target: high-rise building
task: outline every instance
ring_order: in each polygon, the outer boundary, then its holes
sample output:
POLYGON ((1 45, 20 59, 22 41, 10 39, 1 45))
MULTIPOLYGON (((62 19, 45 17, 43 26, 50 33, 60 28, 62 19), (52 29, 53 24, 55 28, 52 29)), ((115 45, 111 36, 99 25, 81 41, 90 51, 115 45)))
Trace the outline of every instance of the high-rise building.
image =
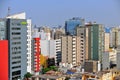
POLYGON ((79 42, 81 43, 79 44, 80 48, 79 47, 77 51, 79 51, 80 54, 79 54, 80 56, 79 55, 80 58, 82 63, 83 62, 84 63, 86 58, 87 59, 87 57, 86 57, 88 54, 87 50, 86 51, 87 47, 86 47, 86 43, 88 42, 86 41, 87 40, 87 37, 86 37, 86 28, 84 26, 77 26, 76 31, 78 37, 80 37, 80 41, 79 42), (80 49, 80 50, 79 50, 80 49))
POLYGON ((0 32, 2 31, 3 33, 1 37, 1 39, 5 39, 8 40, 8 55, 9 53, 8 57, 9 61, 8 59, 9 63, 9 80, 13 80, 20 79, 24 77, 24 74, 28 73, 27 72, 27 20, 25 19, 2 19, 1 18, 0 23, 2 23, 1 27, 0 32))
POLYGON ((105 51, 109 51, 110 39, 110 33, 106 33, 105 31, 105 51))
POLYGON ((40 44, 41 46, 40 45, 41 50, 41 54, 45 56, 49 56, 50 51, 49 46, 49 40, 40 40, 40 44))
POLYGON ((83 42, 82 44, 83 40, 81 43, 81 38, 77 36, 62 36, 61 41, 61 46, 62 58, 62 62, 65 63, 69 63, 73 65, 74 66, 80 65, 84 63, 84 52, 83 48, 80 48, 83 46, 83 42))
POLYGON ((88 44, 88 59, 93 60, 100 60, 101 62, 102 58, 102 53, 104 53, 104 29, 103 25, 99 24, 87 24, 86 27, 88 30, 88 41, 89 39, 88 44))
POLYGON ((32 72, 32 66, 31 68, 32 62, 31 64, 32 61, 32 57, 31 59, 32 54, 31 56, 32 52, 32 51, 31 47, 32 48, 31 44, 32 44, 31 40, 32 40, 31 28, 32 24, 31 19, 27 19, 27 25, 28 23, 27 28, 27 72, 33 73, 32 72))
POLYGON ((110 46, 110 28, 106 27, 105 30, 105 39, 104 37, 105 41, 104 39, 105 43, 104 41, 105 47, 104 45, 105 49, 105 53, 107 51, 108 53, 110 46))
POLYGON ((120 27, 113 27, 110 32, 110 47, 111 47, 117 48, 118 45, 120 45, 120 35, 119 37, 120 33, 120 27))
POLYGON ((57 30, 55 32, 54 39, 59 39, 64 35, 66 34, 62 32, 63 31, 57 30))
POLYGON ((40 52, 41 54, 40 47, 40 38, 35 38, 33 39, 34 45, 34 63, 33 61, 34 65, 34 68, 33 66, 35 74, 39 74, 40 70, 40 52))
MULTIPOLYGON (((8 74, 10 72, 8 71, 9 70, 9 66, 8 66, 8 56, 9 54, 8 54, 8 40, 0 40, 0 73, 1 73, 0 80, 9 80, 9 74, 8 74)), ((0 28, 0 32, 1 32, 1 28, 0 28)), ((0 36, 0 37, 2 37, 0 36)), ((1 26, 0 26, 1 27, 1 26)))
POLYGON ((76 33, 76 27, 79 25, 84 25, 84 19, 79 18, 75 17, 71 19, 69 19, 69 20, 65 22, 65 33, 68 35, 75 35, 76 33))
MULTIPOLYGON (((32 60, 31 57, 31 52, 32 54, 31 50, 32 52, 31 45, 31 38, 32 40, 31 33, 31 25, 32 27, 31 23, 32 25, 31 19, 27 19, 27 72, 31 72, 30 73, 32 72, 31 67, 32 60)), ((7 16, 6 18, 15 19, 26 19, 26 13, 24 12, 20 13, 7 16)))
POLYGON ((50 45, 49 46, 50 50, 49 48, 50 51, 49 56, 50 58, 54 58, 55 60, 55 64, 58 65, 59 65, 59 64, 61 61, 61 39, 58 39, 54 40, 50 40, 49 43, 50 45))
POLYGON ((55 39, 57 40, 40 40, 41 44, 40 42, 41 48, 41 54, 45 55, 43 56, 48 56, 50 58, 55 58, 55 62, 56 64, 60 62, 61 60, 61 40, 59 39, 55 39))

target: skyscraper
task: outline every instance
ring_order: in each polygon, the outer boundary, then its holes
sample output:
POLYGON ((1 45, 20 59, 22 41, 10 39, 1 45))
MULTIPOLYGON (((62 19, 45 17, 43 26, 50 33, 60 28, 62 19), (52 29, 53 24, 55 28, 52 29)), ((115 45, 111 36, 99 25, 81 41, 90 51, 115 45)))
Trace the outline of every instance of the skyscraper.
MULTIPOLYGON (((27 19, 27 72, 31 72, 30 73, 32 72, 31 67, 32 60, 31 57, 31 52, 32 54, 31 50, 32 52, 31 45, 31 38, 32 40, 31 35, 31 25, 32 27, 31 23, 32 25, 31 19, 27 19)), ((6 18, 15 19, 26 19, 26 13, 24 12, 20 13, 7 16, 6 18)))
POLYGON ((75 35, 76 33, 76 27, 79 25, 84 25, 84 19, 73 17, 75 18, 69 19, 69 20, 65 22, 65 33, 68 35, 75 35))
POLYGON ((3 23, 1 28, 0 26, 1 29, 0 29, 4 34, 1 35, 3 36, 0 36, 3 40, 4 39, 8 40, 8 53, 9 69, 9 80, 14 80, 23 78, 27 71, 27 23, 26 19, 1 19, 0 22, 3 23))
POLYGON ((100 60, 101 62, 102 58, 102 53, 104 53, 104 29, 103 25, 99 24, 89 24, 85 26, 87 27, 85 28, 88 28, 88 41, 89 39, 88 44, 88 58, 94 60, 100 60))

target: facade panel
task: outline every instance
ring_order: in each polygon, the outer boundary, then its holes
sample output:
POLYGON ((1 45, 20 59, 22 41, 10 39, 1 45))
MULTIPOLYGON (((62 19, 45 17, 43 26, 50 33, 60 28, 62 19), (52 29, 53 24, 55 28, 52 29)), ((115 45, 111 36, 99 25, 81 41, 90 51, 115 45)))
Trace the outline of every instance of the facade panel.
POLYGON ((0 72, 1 76, 0 74, 0 80, 8 80, 8 67, 9 69, 8 64, 8 41, 6 40, 0 40, 0 72))

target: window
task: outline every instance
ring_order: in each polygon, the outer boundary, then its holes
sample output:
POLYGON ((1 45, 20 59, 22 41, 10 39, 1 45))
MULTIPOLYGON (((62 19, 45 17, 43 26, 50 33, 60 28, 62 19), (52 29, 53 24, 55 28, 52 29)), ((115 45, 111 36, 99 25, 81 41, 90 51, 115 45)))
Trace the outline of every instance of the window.
POLYGON ((20 35, 22 33, 18 32, 12 32, 12 35, 20 35))
POLYGON ((12 62, 12 64, 22 63, 20 62, 22 61, 14 61, 16 62, 12 62))
POLYGON ((22 74, 21 73, 20 69, 19 71, 12 72, 12 76, 18 75, 22 74))
POLYGON ((83 35, 83 33, 80 34, 83 35))
POLYGON ((20 56, 14 56, 16 57, 12 57, 12 59, 20 59, 22 57, 20 56))
POLYGON ((12 30, 20 30, 20 28, 13 27, 12 30))

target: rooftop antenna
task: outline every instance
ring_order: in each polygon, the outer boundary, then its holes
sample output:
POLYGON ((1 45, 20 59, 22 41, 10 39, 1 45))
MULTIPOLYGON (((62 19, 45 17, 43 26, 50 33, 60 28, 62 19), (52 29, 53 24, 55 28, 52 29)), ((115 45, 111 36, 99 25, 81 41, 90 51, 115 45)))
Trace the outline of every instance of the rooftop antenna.
POLYGON ((10 7, 8 7, 8 11, 7 16, 10 16, 10 7))

